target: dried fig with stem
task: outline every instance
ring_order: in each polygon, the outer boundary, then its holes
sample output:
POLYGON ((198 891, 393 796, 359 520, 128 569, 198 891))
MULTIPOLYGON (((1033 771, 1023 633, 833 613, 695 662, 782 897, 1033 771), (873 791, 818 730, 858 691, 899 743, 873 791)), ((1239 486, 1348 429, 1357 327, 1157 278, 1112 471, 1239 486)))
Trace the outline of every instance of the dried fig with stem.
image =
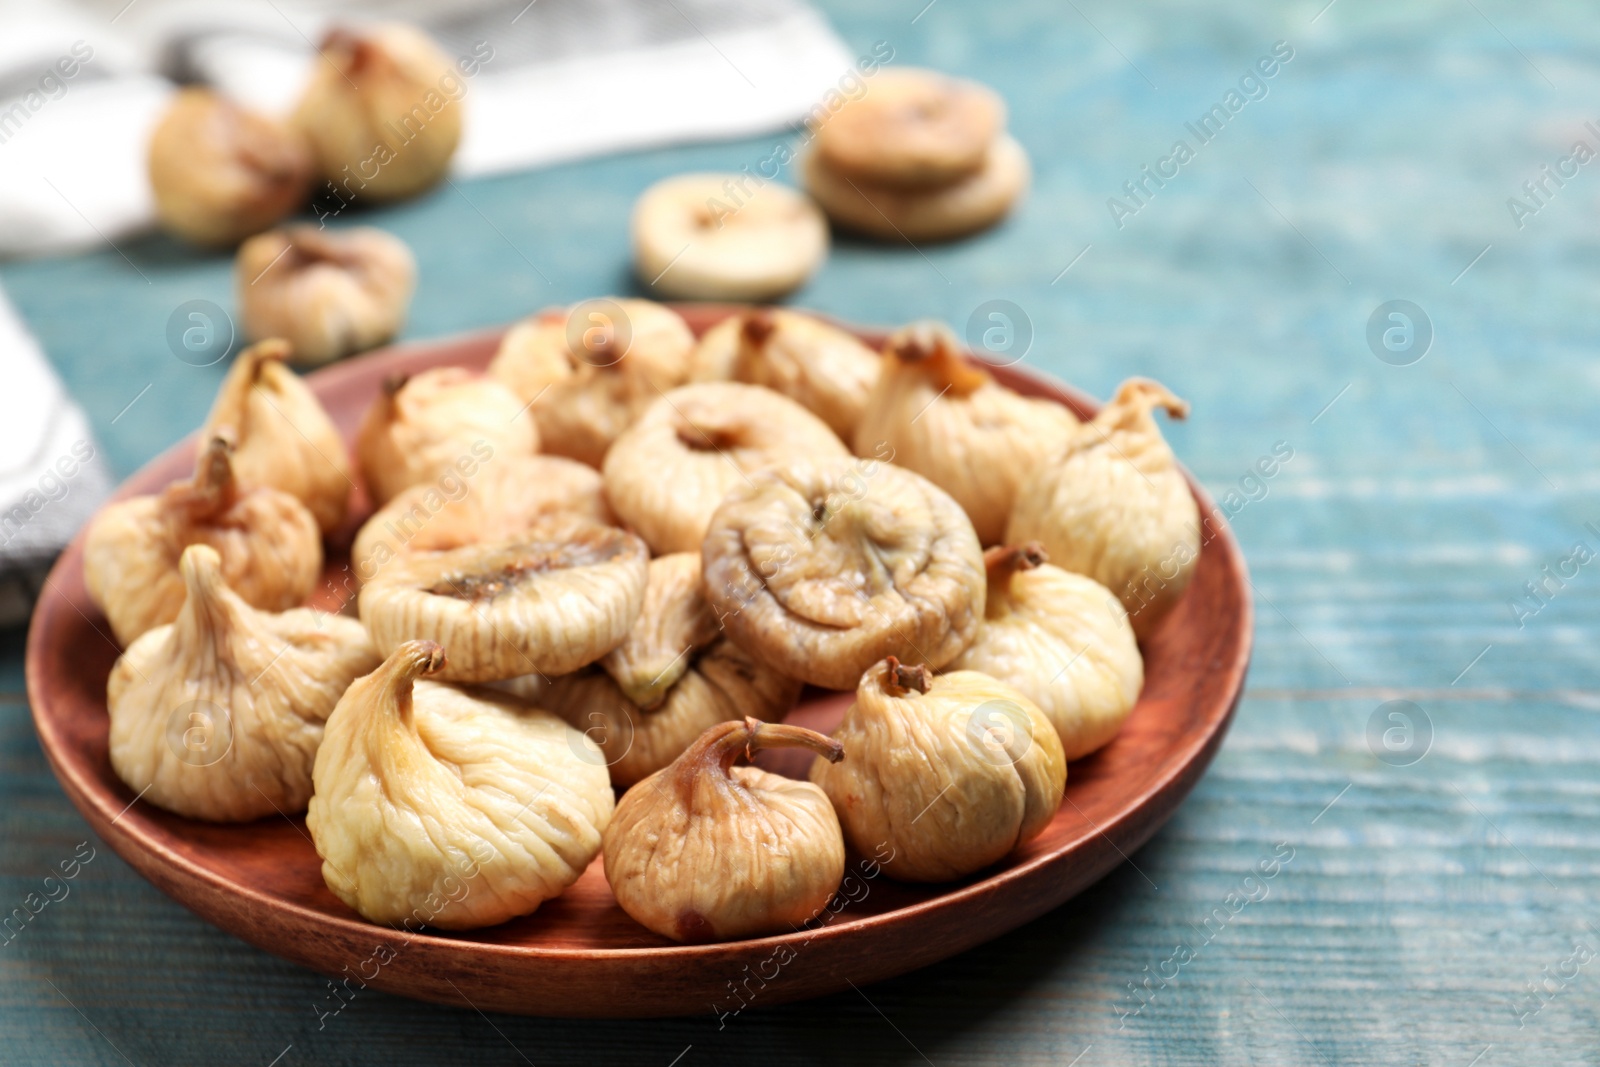
POLYGON ((602 657, 624 639, 640 611, 646 586, 648 550, 636 536, 573 516, 548 518, 518 539, 400 557, 387 565, 361 588, 358 610, 380 652, 387 655, 411 638, 425 638, 455 650, 439 679, 478 682, 501 680, 531 673, 549 675, 570 673, 602 657))
POLYGON ((619 904, 634 919, 652 931, 679 942, 699 943, 789 932, 815 916, 827 904, 843 880, 845 853, 838 817, 819 787, 733 762, 768 747, 803 747, 834 763, 846 757, 841 744, 806 728, 747 719, 711 726, 672 764, 624 795, 604 836, 605 872, 619 904))
POLYGON ((988 583, 985 619, 974 642, 951 665, 952 669, 981 671, 1014 687, 1032 700, 1056 728, 1068 761, 1086 756, 1109 742, 1132 711, 1144 682, 1143 662, 1131 624, 1117 599, 1096 580, 1052 566, 1038 543, 1019 546, 998 546, 987 551, 988 583))
POLYGON ((608 448, 627 426, 665 392, 685 383, 694 336, 680 315, 665 306, 648 301, 599 299, 583 302, 569 309, 548 309, 510 328, 489 368, 489 374, 503 383, 534 411, 545 451, 600 467, 608 448))
POLYGON ((400 332, 415 285, 417 265, 408 247, 397 238, 375 227, 355 227, 332 232, 304 224, 260 234, 243 243, 236 258, 235 282, 243 330, 251 338, 285 337, 290 343, 292 360, 317 366, 382 344, 400 332))
POLYGON ((487 926, 529 913, 576 881, 597 853, 615 802, 599 755, 583 737, 551 714, 526 708, 508 696, 431 682, 447 661, 444 650, 430 641, 402 643, 377 670, 351 685, 330 716, 314 770, 315 789, 306 820, 328 887, 343 901, 369 920, 417 929, 423 925, 456 931, 487 926))
POLYGON ((125 784, 158 807, 190 817, 215 821, 239 821, 303 811, 312 793, 312 768, 326 719, 349 684, 380 662, 359 622, 302 608, 279 613, 258 612, 226 586, 220 555, 208 545, 194 544, 183 550, 179 570, 188 595, 174 622, 146 631, 119 657, 107 684, 111 765, 125 784))
POLYGON ((762 308, 729 317, 707 331, 695 348, 691 362, 692 381, 732 380, 765 386, 794 400, 818 416, 847 443, 852 440, 880 370, 881 356, 846 331, 813 316, 777 308, 762 308))
POLYGON ((164 227, 189 241, 200 245, 229 245, 272 226, 304 203, 309 195, 314 170, 311 152, 303 137, 291 127, 243 107, 205 88, 186 88, 178 92, 152 133, 148 151, 148 173, 158 217, 164 227))
POLYGON ((941 323, 916 323, 899 330, 885 344, 882 371, 857 428, 854 443, 857 454, 868 454, 887 443, 897 464, 920 473, 951 494, 972 519, 982 544, 1000 541, 1021 479, 1062 448, 1078 420, 1066 407, 1048 400, 1025 398, 994 381, 988 372, 962 353, 956 337, 941 323))
POLYGON ((135 497, 109 504, 91 523, 84 546, 84 578, 91 599, 104 612, 119 642, 125 647, 146 631, 177 618, 187 592, 178 565, 183 549, 197 543, 209 545, 220 554, 223 581, 251 607, 280 612, 299 605, 313 592, 322 567, 322 548, 316 519, 294 496, 268 487, 242 488, 233 477, 228 437, 216 436, 200 456, 193 481, 176 483, 156 495, 135 497))
POLYGON ((850 756, 843 764, 815 763, 810 776, 834 804, 850 846, 863 854, 880 854, 885 844, 892 852, 883 869, 895 879, 920 882, 948 881, 987 867, 1044 830, 1060 806, 1066 779, 1066 763, 1059 738, 1044 713, 1019 691, 978 671, 955 671, 940 675, 887 658, 863 675, 855 699, 834 735, 850 756))
POLYGON ((200 436, 200 453, 220 434, 236 442, 230 459, 234 476, 241 487, 267 486, 293 495, 311 511, 324 534, 336 529, 345 520, 352 483, 350 459, 343 439, 312 391, 282 363, 289 353, 288 343, 278 339, 262 341, 239 353, 222 384, 200 436))
POLYGON ((732 490, 714 515, 703 546, 706 597, 731 637, 774 669, 820 686, 851 690, 867 667, 890 654, 937 668, 951 661, 973 639, 983 613, 986 584, 981 550, 969 519, 948 495, 920 475, 876 460, 797 460, 759 472, 732 490))
POLYGON ((1122 600, 1136 633, 1143 639, 1180 599, 1199 560, 1199 507, 1151 413, 1159 407, 1175 418, 1185 418, 1189 406, 1155 381, 1136 378, 1124 382, 1113 399, 1093 419, 1073 431, 1065 447, 1039 465, 1020 487, 1004 536, 1008 543, 1038 541, 1056 566, 1094 578, 1122 600))
POLYGON ((822 421, 801 406, 767 389, 733 382, 706 382, 679 387, 657 399, 634 424, 621 434, 606 455, 603 468, 607 496, 619 515, 658 553, 699 551, 712 515, 730 489, 745 482, 751 473, 797 454, 814 458, 849 457, 848 449, 822 421))
POLYGON ((387 379, 378 398, 365 414, 356 439, 356 455, 374 503, 380 507, 404 489, 435 480, 459 462, 473 458, 482 463, 492 455, 531 455, 539 450, 539 433, 525 405, 496 381, 459 367, 436 367, 411 376, 399 375, 387 379))

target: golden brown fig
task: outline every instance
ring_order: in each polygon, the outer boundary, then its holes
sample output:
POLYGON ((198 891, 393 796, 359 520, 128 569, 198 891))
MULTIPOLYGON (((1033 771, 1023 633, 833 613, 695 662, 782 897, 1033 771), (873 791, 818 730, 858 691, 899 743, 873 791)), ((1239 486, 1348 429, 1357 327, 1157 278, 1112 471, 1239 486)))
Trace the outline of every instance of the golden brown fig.
POLYGON ((570 309, 547 309, 508 330, 488 371, 533 409, 545 451, 600 467, 607 449, 630 423, 667 391, 685 382, 694 338, 685 321, 672 309, 648 301, 602 299, 583 302, 570 309))
POLYGON ((391 377, 363 420, 356 439, 356 455, 374 503, 381 506, 408 487, 432 482, 467 460, 485 461, 491 456, 529 455, 539 451, 538 431, 525 405, 496 381, 459 367, 436 367, 412 376, 391 377))
POLYGON ((1066 777, 1066 763, 1057 733, 1034 703, 1014 688, 976 671, 957 671, 935 676, 922 667, 907 667, 892 657, 872 667, 861 680, 856 699, 834 735, 850 756, 843 764, 815 763, 810 777, 831 799, 851 847, 866 854, 880 854, 885 845, 892 853, 882 864, 889 875, 904 881, 931 882, 956 879, 992 864, 1045 829, 1061 804, 1066 777))
POLYGON ((862 95, 848 103, 815 128, 816 150, 829 166, 854 179, 903 188, 943 187, 980 169, 987 149, 1005 128, 1005 105, 996 92, 985 85, 925 69, 897 68, 879 72, 862 95))
POLYGON ((988 588, 985 619, 973 644, 951 664, 952 669, 981 671, 1018 689, 1035 703, 1056 728, 1068 761, 1085 756, 1110 742, 1133 709, 1143 684, 1143 661, 1125 611, 1105 587, 1090 578, 1052 566, 1037 543, 1020 546, 999 546, 986 553, 988 588))
POLYGON ((415 285, 416 267, 410 250, 397 238, 377 228, 360 227, 331 231, 303 224, 263 233, 243 243, 235 260, 235 283, 243 330, 249 338, 285 337, 290 343, 292 361, 316 366, 382 344, 400 332, 415 285))
POLYGON ((339 898, 369 920, 417 930, 424 925, 456 931, 487 926, 529 913, 576 881, 598 852, 615 803, 599 754, 583 737, 551 714, 526 708, 508 696, 418 680, 441 672, 445 652, 429 641, 404 642, 375 672, 353 683, 330 715, 314 769, 315 790, 305 822, 321 859, 324 881, 339 898))
POLYGON ((749 474, 794 455, 816 458, 849 457, 849 451, 828 426, 801 406, 767 389, 731 382, 706 382, 679 387, 661 397, 620 436, 606 455, 603 468, 607 496, 619 514, 658 553, 699 551, 712 514, 732 487, 746 482, 749 474))
POLYGON ((994 381, 987 372, 963 354, 954 335, 940 323, 917 323, 899 330, 885 345, 883 372, 869 400, 853 441, 858 454, 867 455, 888 446, 897 464, 920 473, 951 494, 972 519, 981 542, 987 545, 1001 540, 1020 480, 1060 450, 1078 421, 1066 407, 1048 400, 1025 398, 994 381))
POLYGON ((204 245, 228 245, 270 227, 299 207, 308 197, 313 176, 313 160, 305 140, 292 128, 242 107, 204 88, 185 88, 177 94, 153 132, 149 146, 148 171, 158 217, 164 227, 191 242, 204 245))
POLYGON ((710 727, 672 764, 624 795, 604 836, 605 872, 618 902, 631 917, 652 931, 679 942, 702 943, 793 931, 825 907, 842 881, 845 857, 839 819, 818 787, 748 766, 733 767, 734 761, 770 747, 804 747, 835 763, 846 756, 838 742, 798 726, 768 725, 750 717, 710 727))
POLYGON ((122 781, 152 804, 189 817, 217 821, 239 821, 303 811, 312 793, 312 766, 327 717, 350 682, 379 664, 365 631, 357 621, 300 608, 277 614, 255 611, 225 585, 217 551, 197 543, 184 550, 179 566, 188 597, 174 622, 145 632, 117 661, 107 685, 111 764, 122 781))
POLYGON ((881 357, 848 332, 812 316, 776 308, 761 308, 725 319, 703 335, 692 356, 691 377, 694 381, 733 380, 764 386, 786 396, 812 411, 846 442, 852 439, 880 370, 881 357))
POLYGON ((389 563, 361 588, 358 610, 381 654, 389 654, 410 638, 426 638, 454 650, 439 678, 472 682, 496 681, 530 673, 567 674, 599 659, 624 639, 641 609, 646 584, 648 552, 643 542, 633 535, 574 516, 560 515, 548 518, 517 539, 436 552, 409 554, 389 563))
POLYGON ((370 517, 357 534, 350 554, 358 581, 367 581, 391 559, 406 552, 438 551, 519 537, 550 516, 569 512, 608 525, 613 518, 604 496, 600 476, 594 469, 574 461, 543 455, 492 455, 483 462, 476 455, 440 474, 435 480, 403 490, 370 517))
POLYGON ((615 785, 626 788, 667 765, 710 725, 747 716, 777 722, 795 705, 802 684, 767 667, 722 635, 701 593, 701 568, 698 553, 677 553, 651 560, 644 605, 626 639, 593 667, 535 685, 518 687, 534 702, 557 712, 595 741, 603 751, 615 785))
POLYGON ((301 604, 313 592, 322 567, 322 549, 316 519, 295 497, 269 487, 241 488, 233 479, 228 438, 218 436, 200 457, 193 481, 173 484, 157 495, 135 497, 110 504, 91 523, 84 546, 84 578, 91 599, 104 612, 119 642, 125 647, 146 631, 176 619, 187 594, 178 564, 183 550, 193 543, 208 544, 220 554, 223 581, 249 605, 268 611, 285 611, 301 604))
POLYGON ((1145 638, 1183 595, 1199 557, 1199 512, 1194 497, 1151 413, 1158 406, 1177 419, 1186 416, 1189 406, 1157 382, 1130 378, 1094 419, 1075 430, 1064 449, 1038 467, 1021 486, 1004 537, 1008 543, 1039 541, 1055 566, 1093 578, 1112 591, 1126 607, 1136 634, 1145 638))
POLYGON ((351 465, 344 441, 312 391, 282 364, 290 349, 283 340, 266 340, 240 352, 225 378, 201 433, 199 451, 220 434, 236 442, 231 461, 234 476, 241 487, 269 486, 295 496, 312 512, 324 534, 334 530, 345 520, 351 488, 351 465))
POLYGON ((309 82, 293 119, 311 142, 322 175, 345 195, 360 200, 385 201, 417 194, 444 178, 461 135, 462 108, 458 101, 466 89, 449 58, 422 32, 405 24, 389 23, 359 29, 337 28, 325 35, 309 82))
POLYGON ((706 596, 729 635, 759 659, 784 673, 830 689, 851 689, 868 666, 889 654, 937 668, 952 660, 973 639, 983 612, 986 586, 981 551, 970 521, 950 497, 923 477, 890 464, 869 460, 798 460, 757 473, 730 493, 714 516, 703 546, 706 596))

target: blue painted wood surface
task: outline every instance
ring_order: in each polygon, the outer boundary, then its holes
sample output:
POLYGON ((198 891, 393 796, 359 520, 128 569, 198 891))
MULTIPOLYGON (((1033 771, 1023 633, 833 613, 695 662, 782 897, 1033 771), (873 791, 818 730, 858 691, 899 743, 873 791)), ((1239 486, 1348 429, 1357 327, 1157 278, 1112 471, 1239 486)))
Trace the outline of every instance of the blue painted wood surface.
MULTIPOLYGON (((1600 24, 1579 4, 1531 10, 1499 0, 1444 3, 1147 4, 830 1, 826 6, 855 50, 888 40, 899 61, 964 72, 1000 87, 1038 171, 1031 199, 1003 229, 961 244, 917 250, 839 242, 826 268, 794 301, 863 322, 939 316, 961 325, 983 300, 1014 300, 1033 322, 1032 364, 1102 395, 1132 372, 1159 376, 1194 403, 1194 417, 1170 432, 1178 452, 1216 495, 1240 490, 1234 522, 1253 568, 1259 619, 1254 673, 1228 743, 1186 807, 1133 861, 1073 903, 997 942, 919 974, 821 1001, 715 1020, 595 1024, 494 1017, 363 993, 318 1029, 324 981, 217 932, 159 894, 105 849, 0 954, 0 1061, 23 1063, 699 1063, 1380 1064, 1591 1064, 1600 1062, 1600 892, 1599 560, 1546 587, 1548 604, 1521 620, 1510 605, 1582 541, 1600 552, 1596 439, 1600 162, 1582 166, 1517 225, 1506 202, 1581 139, 1600 147, 1600 24), (1294 56, 1118 229, 1106 201, 1161 158, 1280 40, 1294 56), (1436 335, 1425 358, 1407 367, 1380 362, 1365 339, 1373 309, 1394 298, 1421 305, 1436 335), (1368 724, 1387 700, 1412 700, 1432 732, 1426 756, 1406 767, 1376 759, 1368 724), (1271 480, 1251 481, 1250 468, 1282 441, 1294 456, 1271 480)), ((658 176, 760 161, 777 138, 628 155, 444 189, 369 217, 412 243, 423 272, 408 337, 430 337, 502 322, 546 304, 630 288, 625 223, 633 197, 658 176)), ((229 264, 150 237, 85 257, 0 266, 0 278, 89 412, 116 466, 124 474, 199 423, 221 373, 176 361, 163 338, 169 312, 189 298, 231 306, 229 264)), ((18 634, 0 644, 0 903, 18 904, 90 835, 50 777, 26 715, 18 634)))

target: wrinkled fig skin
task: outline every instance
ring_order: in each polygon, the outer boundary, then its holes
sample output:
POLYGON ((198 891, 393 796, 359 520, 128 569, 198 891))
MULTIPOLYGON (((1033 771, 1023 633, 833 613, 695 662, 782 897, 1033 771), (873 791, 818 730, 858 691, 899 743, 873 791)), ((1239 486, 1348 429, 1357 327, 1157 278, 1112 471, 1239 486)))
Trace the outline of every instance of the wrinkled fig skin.
POLYGON ((732 491, 714 515, 702 549, 707 600, 732 639, 778 671, 827 688, 853 690, 865 669, 888 654, 937 668, 952 660, 974 637, 983 613, 986 584, 982 553, 969 519, 949 496, 921 476, 882 461, 797 459, 758 473, 732 491))
POLYGON ((312 767, 327 716, 352 680, 376 667, 378 659, 362 626, 356 621, 298 608, 278 614, 257 612, 226 587, 217 551, 196 543, 185 550, 179 564, 188 597, 174 622, 145 632, 117 661, 107 684, 110 761, 119 778, 144 799, 168 811, 198 819, 232 822, 303 811, 312 794, 312 767))
POLYGON ((284 611, 302 604, 312 593, 322 570, 322 548, 316 518, 294 497, 266 486, 242 491, 233 478, 227 438, 218 436, 199 459, 194 481, 173 484, 158 495, 135 497, 108 505, 91 523, 84 546, 84 578, 91 599, 104 612, 119 643, 126 647, 147 630, 175 620, 187 594, 178 565, 184 547, 201 542, 220 553, 223 581, 250 606, 269 611, 284 611))
POLYGON ((244 334, 252 338, 284 337, 293 348, 289 358, 300 364, 319 365, 387 342, 400 331, 416 283, 416 264, 408 247, 396 237, 370 226, 330 231, 303 224, 260 234, 242 244, 235 263, 235 283, 244 334))
POLYGON ((1185 418, 1189 406, 1155 381, 1130 378, 1094 419, 1075 430, 1063 451, 1041 464, 1022 484, 1006 530, 1006 543, 1039 542, 1057 567, 1093 578, 1116 594, 1126 608, 1136 634, 1144 639, 1180 599, 1198 562, 1200 545, 1199 516, 1197 503, 1151 413, 1159 406, 1174 418, 1185 418))
POLYGON ((283 362, 291 352, 286 341, 265 340, 239 353, 226 376, 200 435, 200 453, 220 433, 236 442, 231 458, 234 476, 241 487, 267 486, 295 496, 311 511, 324 535, 336 529, 345 520, 351 488, 351 466, 345 443, 315 395, 283 362))
POLYGON ((879 377, 881 360, 878 354, 842 329, 806 314, 773 308, 763 308, 730 317, 707 331, 696 347, 691 362, 692 381, 732 380, 764 386, 790 398, 818 416, 846 443, 852 440, 872 389, 879 377))
POLYGON ((639 533, 656 553, 697 552, 701 547, 709 520, 727 493, 751 473, 795 455, 817 458, 848 457, 849 451, 825 423, 794 402, 765 388, 729 382, 708 382, 679 387, 660 398, 618 438, 605 457, 603 468, 607 496, 624 522, 639 533))
POLYGON ((719 640, 722 632, 701 591, 702 564, 697 552, 682 552, 659 557, 649 562, 646 592, 642 610, 625 640, 605 656, 600 664, 633 703, 643 710, 655 710, 664 701, 669 690, 692 667, 694 656, 719 640))
POLYGON ((147 165, 157 215, 166 229, 197 245, 227 246, 270 227, 302 205, 309 194, 315 168, 307 142, 292 128, 242 107, 207 89, 187 88, 178 92, 151 135, 147 165))
POLYGON ((425 34, 405 24, 391 23, 355 29, 336 28, 323 37, 308 85, 292 119, 309 139, 319 167, 329 186, 365 201, 384 201, 415 195, 444 178, 461 135, 463 106, 445 90, 462 83, 451 60, 425 34), (418 112, 427 117, 419 126, 418 112))
POLYGON ((1025 398, 998 383, 963 353, 953 333, 938 323, 917 323, 899 330, 885 345, 882 374, 868 401, 854 438, 856 453, 867 456, 887 442, 898 464, 923 475, 950 494, 971 517, 981 543, 988 546, 1001 540, 1021 479, 1060 451, 1078 421, 1066 407, 1049 400, 1025 398))
POLYGON ((352 684, 329 718, 314 770, 315 789, 306 820, 329 889, 367 919, 416 931, 424 926, 457 931, 488 926, 531 912, 575 882, 599 851, 615 803, 599 751, 553 715, 528 708, 507 696, 418 679, 440 673, 446 653, 430 641, 402 643, 377 670, 352 684))
POLYGON ((669 308, 644 300, 620 299, 613 301, 627 321, 619 325, 582 303, 571 309, 548 309, 510 328, 489 368, 489 374, 514 392, 521 403, 531 405, 546 452, 578 460, 598 469, 613 441, 662 394, 686 382, 694 336, 682 318, 669 308), (618 350, 626 334, 626 348, 618 350))
POLYGON ((412 376, 391 377, 364 417, 356 439, 357 458, 374 504, 381 506, 410 486, 429 484, 456 473, 473 459, 481 463, 490 456, 531 455, 539 450, 538 430, 524 405, 498 382, 459 367, 437 367, 412 376))
POLYGON ((437 552, 408 555, 392 561, 363 586, 358 601, 359 613, 380 652, 387 655, 414 636, 433 640, 451 650, 450 663, 438 674, 441 681, 489 682, 531 673, 554 675, 570 673, 601 658, 623 640, 641 610, 647 577, 648 550, 636 536, 574 516, 549 518, 518 539, 437 552))
POLYGON ((551 516, 571 514, 609 525, 614 519, 603 493, 600 475, 587 465, 552 456, 494 454, 479 464, 476 457, 466 466, 432 481, 404 489, 370 517, 357 534, 350 554, 358 580, 367 581, 390 560, 408 552, 439 551, 520 537, 551 516))
POLYGON ((814 763, 811 778, 831 800, 852 849, 874 855, 887 843, 893 856, 883 864, 887 874, 902 881, 935 882, 956 879, 989 866, 1043 831, 1060 806, 1066 779, 1066 763, 1058 736, 1044 714, 1021 692, 977 671, 957 671, 935 676, 922 667, 906 667, 892 657, 872 667, 861 680, 856 699, 834 735, 850 756, 843 764, 814 763))
POLYGON ((800 727, 768 724, 748 718, 713 726, 702 734, 675 762, 625 794, 604 837, 605 872, 619 904, 634 919, 652 931, 678 942, 701 943, 795 930, 827 905, 843 878, 845 854, 839 823, 826 797, 816 786, 750 767, 733 767, 734 760, 768 747, 804 747, 835 763, 846 756, 840 743, 800 727))
POLYGON ((1032 700, 1055 726, 1068 761, 1088 755, 1111 741, 1134 707, 1143 684, 1143 663, 1134 632, 1120 603, 1105 587, 1088 577, 1065 571, 1048 563, 1041 547, 1036 544, 992 548, 986 555, 989 578, 985 620, 974 643, 951 664, 952 669, 981 671, 1013 686, 1032 700))

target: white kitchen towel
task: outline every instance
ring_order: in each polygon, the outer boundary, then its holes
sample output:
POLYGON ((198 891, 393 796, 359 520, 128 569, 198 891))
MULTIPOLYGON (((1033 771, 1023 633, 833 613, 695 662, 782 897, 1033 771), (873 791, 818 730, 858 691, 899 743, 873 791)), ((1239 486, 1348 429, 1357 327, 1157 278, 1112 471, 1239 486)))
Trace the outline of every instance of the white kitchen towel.
POLYGON ((144 145, 176 81, 206 82, 260 109, 280 113, 291 107, 316 56, 315 44, 334 22, 398 19, 422 26, 453 57, 475 56, 478 70, 465 82, 465 131, 454 169, 460 175, 488 174, 625 149, 746 135, 793 125, 851 66, 851 57, 822 16, 799 0, 469 0, 449 5, 413 0, 374 0, 337 6, 315 0, 81 0, 77 3, 0 0, 0 257, 98 247, 153 224, 153 211, 144 171, 144 145))

